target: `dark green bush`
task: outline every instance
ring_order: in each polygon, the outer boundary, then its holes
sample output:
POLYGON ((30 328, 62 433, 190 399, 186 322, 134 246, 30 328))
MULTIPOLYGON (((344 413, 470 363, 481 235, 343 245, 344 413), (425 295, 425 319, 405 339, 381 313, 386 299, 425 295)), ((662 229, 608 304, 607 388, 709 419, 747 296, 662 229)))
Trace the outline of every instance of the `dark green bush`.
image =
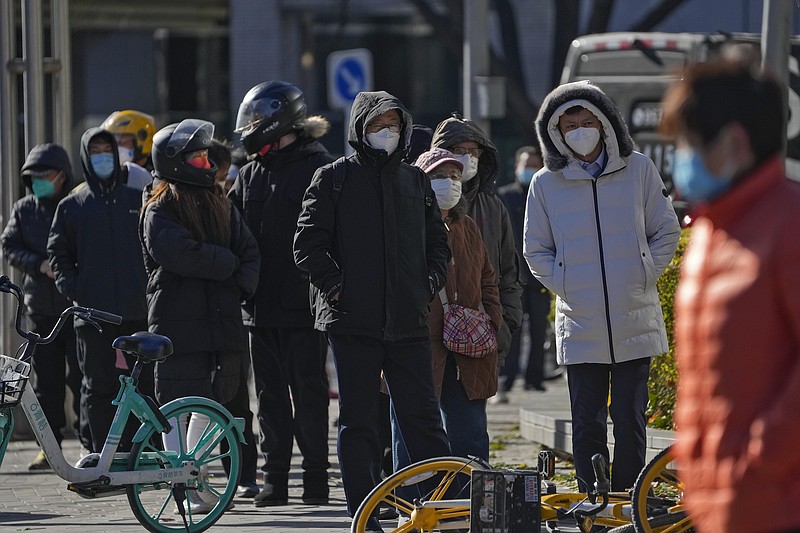
POLYGON ((680 266, 689 236, 690 230, 686 227, 682 231, 678 248, 671 262, 657 282, 658 289, 668 337, 669 347, 669 353, 659 357, 652 358, 648 387, 649 401, 648 415, 650 426, 655 428, 673 430, 673 417, 675 408, 677 383, 678 378, 674 355, 674 314, 673 310, 675 291, 679 280, 680 266))

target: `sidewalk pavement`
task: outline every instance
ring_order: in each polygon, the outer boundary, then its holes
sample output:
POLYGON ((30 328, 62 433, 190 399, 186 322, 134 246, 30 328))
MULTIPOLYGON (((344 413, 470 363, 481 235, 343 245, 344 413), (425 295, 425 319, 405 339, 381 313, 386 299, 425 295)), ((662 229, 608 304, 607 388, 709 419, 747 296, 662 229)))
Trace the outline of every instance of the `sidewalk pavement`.
MULTIPOLYGON (((39 451, 34 441, 16 441, 10 443, 0 473, 0 531, 42 531, 95 533, 113 531, 117 533, 139 532, 144 531, 132 514, 125 496, 86 500, 67 490, 65 482, 50 472, 27 472, 27 465, 39 451)), ((258 532, 313 533, 349 532, 350 520, 347 516, 336 454, 336 428, 331 424, 329 435, 331 471, 331 501, 327 506, 309 506, 299 503, 302 490, 301 460, 296 447, 290 479, 290 504, 282 507, 255 508, 251 500, 235 499, 235 508, 225 514, 212 531, 234 530, 238 533, 258 532)), ((561 379, 547 382, 548 392, 538 392, 516 389, 509 392, 509 402, 505 404, 490 402, 488 408, 489 432, 493 442, 490 460, 496 466, 534 466, 541 446, 520 436, 520 413, 538 406, 552 411, 568 409, 565 382, 561 379)), ((79 458, 80 448, 76 439, 64 440, 64 453, 72 464, 79 458)), ((332 401, 329 419, 334 420, 338 413, 337 401, 332 401)), ((560 527, 565 532, 578 530, 568 527, 560 527)), ((16 422, 26 424, 24 419, 16 422)))

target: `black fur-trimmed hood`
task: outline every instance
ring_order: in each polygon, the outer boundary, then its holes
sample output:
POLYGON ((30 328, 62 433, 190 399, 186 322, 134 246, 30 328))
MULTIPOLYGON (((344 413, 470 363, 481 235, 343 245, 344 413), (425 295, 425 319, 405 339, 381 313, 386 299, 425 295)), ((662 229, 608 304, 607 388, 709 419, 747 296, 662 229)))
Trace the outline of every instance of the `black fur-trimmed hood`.
POLYGON ((599 117, 603 127, 603 139, 608 155, 607 170, 614 170, 608 166, 625 166, 625 162, 619 159, 632 155, 634 144, 627 127, 615 104, 601 89, 589 81, 580 81, 560 85, 546 96, 541 106, 535 125, 543 155, 543 161, 548 170, 555 171, 561 170, 577 159, 563 139, 558 127, 558 119, 567 109, 575 105, 583 106, 599 117))

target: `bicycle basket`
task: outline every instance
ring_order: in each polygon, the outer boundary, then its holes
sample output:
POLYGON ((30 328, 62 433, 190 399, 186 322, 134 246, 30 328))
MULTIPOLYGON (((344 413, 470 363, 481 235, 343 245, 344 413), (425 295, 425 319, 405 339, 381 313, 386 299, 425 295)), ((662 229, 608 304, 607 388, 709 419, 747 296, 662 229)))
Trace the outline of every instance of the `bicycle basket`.
POLYGON ((0 355, 0 408, 12 407, 18 404, 21 400, 22 394, 29 378, 30 368, 29 364, 7 356, 0 355))

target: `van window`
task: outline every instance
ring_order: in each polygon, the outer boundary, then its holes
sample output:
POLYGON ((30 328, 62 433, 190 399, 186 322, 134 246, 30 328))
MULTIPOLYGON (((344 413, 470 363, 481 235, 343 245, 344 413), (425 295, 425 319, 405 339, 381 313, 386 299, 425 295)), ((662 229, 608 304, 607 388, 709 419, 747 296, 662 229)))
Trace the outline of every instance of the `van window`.
POLYGON ((636 48, 631 50, 617 50, 583 53, 575 66, 576 70, 575 75, 579 78, 614 76, 634 77, 660 75, 680 70, 685 66, 688 60, 686 52, 677 50, 652 50, 651 54, 646 54, 636 48))

